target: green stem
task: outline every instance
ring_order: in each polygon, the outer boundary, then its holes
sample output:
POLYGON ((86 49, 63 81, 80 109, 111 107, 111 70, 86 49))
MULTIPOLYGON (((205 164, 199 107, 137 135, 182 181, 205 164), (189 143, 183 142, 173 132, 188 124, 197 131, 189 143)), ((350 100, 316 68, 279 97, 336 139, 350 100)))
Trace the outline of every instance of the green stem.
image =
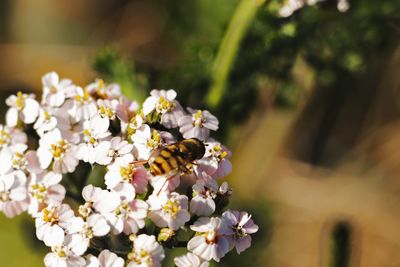
POLYGON ((210 107, 214 109, 218 107, 225 92, 226 82, 230 72, 241 41, 243 38, 245 33, 256 14, 258 7, 262 5, 266 0, 241 0, 230 22, 227 30, 218 50, 218 53, 214 62, 212 73, 212 82, 211 87, 206 97, 206 104, 210 107))

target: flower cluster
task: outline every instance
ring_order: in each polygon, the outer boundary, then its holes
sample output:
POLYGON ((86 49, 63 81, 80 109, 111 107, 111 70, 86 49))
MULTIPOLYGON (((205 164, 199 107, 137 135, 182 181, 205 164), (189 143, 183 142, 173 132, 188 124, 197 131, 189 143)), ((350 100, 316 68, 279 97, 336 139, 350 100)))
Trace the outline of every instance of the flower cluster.
POLYGON ((225 210, 232 192, 226 182, 219 185, 218 180, 231 172, 231 152, 219 142, 209 137, 210 132, 218 129, 218 119, 206 110, 184 109, 176 99, 177 93, 173 90, 153 90, 142 105, 126 98, 116 84, 106 84, 99 79, 83 88, 66 79, 60 79, 56 73, 52 72, 42 77, 43 91, 40 102, 34 95, 19 92, 5 100, 8 107, 5 124, 0 126, 0 208, 8 218, 27 211, 35 221, 37 238, 52 250, 44 258, 45 265, 50 267, 67 266, 160 266, 165 256, 164 248, 187 246, 188 253, 173 259, 178 267, 207 266, 210 260, 218 261, 233 248, 239 254, 251 245, 251 235, 259 229, 247 212, 225 210), (192 152, 188 146, 179 151, 181 140, 191 139, 205 149, 194 161, 186 159, 192 152), (93 181, 87 179, 93 167, 100 170, 93 181), (164 171, 157 174, 151 171, 155 164, 164 171), (169 147, 169 152, 162 149, 169 147))

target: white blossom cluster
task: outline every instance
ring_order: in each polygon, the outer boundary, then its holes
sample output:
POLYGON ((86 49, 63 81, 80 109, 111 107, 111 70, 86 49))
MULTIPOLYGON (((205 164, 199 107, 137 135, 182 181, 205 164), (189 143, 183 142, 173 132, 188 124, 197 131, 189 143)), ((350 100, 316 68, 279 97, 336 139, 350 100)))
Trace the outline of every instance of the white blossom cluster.
MULTIPOLYGON (((291 16, 294 12, 302 8, 307 5, 308 6, 312 6, 318 4, 316 3, 327 1, 325 0, 287 0, 287 2, 279 9, 278 13, 280 17, 287 17, 291 16)), ((348 0, 337 0, 337 8, 339 12, 346 12, 350 8, 350 4, 348 0)))
POLYGON ((226 182, 218 185, 218 180, 231 172, 230 151, 219 142, 209 137, 211 131, 218 130, 218 119, 206 110, 183 109, 177 100, 175 90, 153 90, 141 106, 123 96, 118 85, 114 84, 107 85, 100 79, 82 88, 52 72, 42 77, 43 93, 40 101, 33 95, 19 92, 5 100, 8 107, 5 125, 0 125, 0 208, 8 218, 27 211, 35 221, 37 238, 52 250, 44 258, 45 266, 56 267, 77 267, 160 266, 165 256, 164 247, 172 248, 184 244, 189 252, 174 259, 175 265, 180 267, 207 266, 210 260, 219 261, 226 253, 235 248, 239 254, 250 246, 252 234, 259 230, 247 212, 224 210, 232 191, 226 182), (172 178, 166 175, 154 176, 149 170, 148 161, 151 156, 165 146, 189 138, 196 138, 205 144, 206 151, 203 157, 192 164, 190 172, 176 172, 172 178), (88 183, 85 177, 74 176, 85 163, 88 167, 101 166, 105 172, 104 177, 99 177, 97 186, 88 183), (186 233, 187 237, 180 240, 180 232, 186 233))

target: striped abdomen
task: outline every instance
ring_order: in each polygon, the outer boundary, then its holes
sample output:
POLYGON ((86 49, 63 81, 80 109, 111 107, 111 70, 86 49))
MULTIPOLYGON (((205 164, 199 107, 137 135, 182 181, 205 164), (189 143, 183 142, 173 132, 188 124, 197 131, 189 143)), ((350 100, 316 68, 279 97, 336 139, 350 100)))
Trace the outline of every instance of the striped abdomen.
POLYGON ((180 142, 174 144, 168 145, 160 150, 157 156, 156 156, 149 162, 150 170, 153 175, 173 175, 180 170, 181 171, 187 171, 187 165, 197 159, 201 159, 205 152, 205 148, 203 143, 197 139, 185 139, 180 142))

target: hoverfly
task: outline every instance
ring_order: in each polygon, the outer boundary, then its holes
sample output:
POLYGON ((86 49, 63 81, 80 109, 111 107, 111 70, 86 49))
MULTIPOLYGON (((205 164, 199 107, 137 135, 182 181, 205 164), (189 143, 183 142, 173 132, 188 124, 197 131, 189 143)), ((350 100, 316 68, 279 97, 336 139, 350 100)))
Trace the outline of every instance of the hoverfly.
POLYGON ((151 156, 149 160, 143 161, 149 164, 150 173, 155 176, 162 175, 168 176, 164 184, 161 188, 165 187, 165 183, 178 173, 178 172, 189 173, 191 172, 190 166, 192 165, 194 161, 200 159, 204 156, 205 152, 205 144, 196 138, 191 138, 189 139, 185 139, 179 142, 167 145, 159 149, 151 156))

